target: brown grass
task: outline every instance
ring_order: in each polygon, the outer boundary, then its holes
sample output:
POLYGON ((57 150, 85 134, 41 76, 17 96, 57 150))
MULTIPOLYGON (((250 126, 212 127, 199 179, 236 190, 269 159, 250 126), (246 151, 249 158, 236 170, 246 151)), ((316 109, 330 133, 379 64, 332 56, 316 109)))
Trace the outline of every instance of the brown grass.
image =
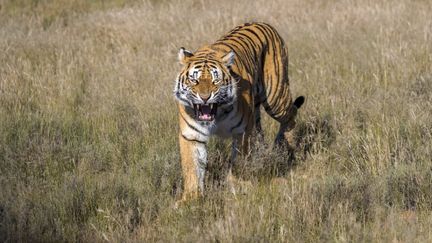
MULTIPOLYGON (((260 241, 317 242, 432 242, 432 160, 432 5, 429 1, 415 0, 352 1, 348 0, 316 1, 284 0, 268 1, 154 1, 101 0, 97 1, 0 0, 0 241, 206 241, 239 242, 260 241), (210 162, 207 197, 179 210, 171 208, 181 189, 181 182, 177 138, 177 114, 172 92, 173 80, 179 67, 176 61, 177 49, 182 46, 192 49, 215 40, 236 25, 248 21, 265 21, 275 26, 289 45, 291 85, 294 95, 305 95, 308 99, 298 118, 299 147, 297 163, 276 182, 269 180, 279 174, 278 166, 284 163, 284 154, 261 146, 238 174, 248 176, 251 182, 240 195, 234 196, 222 185, 218 171, 226 158, 227 144, 214 139, 210 145, 210 162)), ((264 124, 268 143, 273 139, 278 125, 265 115, 264 124)))

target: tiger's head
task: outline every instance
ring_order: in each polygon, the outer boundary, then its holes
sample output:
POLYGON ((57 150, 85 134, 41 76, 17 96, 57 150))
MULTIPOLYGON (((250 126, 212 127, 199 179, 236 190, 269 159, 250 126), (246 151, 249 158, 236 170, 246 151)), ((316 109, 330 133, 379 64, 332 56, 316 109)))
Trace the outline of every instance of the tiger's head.
POLYGON ((235 54, 232 51, 220 57, 217 52, 197 52, 196 54, 181 48, 178 55, 179 60, 182 65, 182 69, 176 80, 174 90, 174 94, 177 100, 185 106, 193 108, 196 120, 201 121, 210 122, 214 120, 217 112, 218 107, 222 107, 232 104, 236 98, 236 82, 230 71, 230 68, 234 61, 235 54))

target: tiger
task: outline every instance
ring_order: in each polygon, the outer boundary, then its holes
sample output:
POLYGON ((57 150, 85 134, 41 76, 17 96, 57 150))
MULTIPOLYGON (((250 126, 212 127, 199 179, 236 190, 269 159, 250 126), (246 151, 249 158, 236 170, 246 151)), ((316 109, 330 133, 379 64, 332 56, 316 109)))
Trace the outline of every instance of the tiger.
POLYGON ((229 174, 237 154, 248 155, 250 151, 250 139, 255 130, 261 137, 263 133, 261 124, 260 111, 260 105, 274 119, 280 123, 280 127, 275 139, 275 144, 280 145, 286 144, 286 148, 293 150, 294 146, 294 136, 293 132, 297 110, 301 107, 305 100, 304 96, 297 97, 293 103, 290 91, 288 73, 288 53, 284 41, 275 28, 266 23, 255 22, 239 25, 212 44, 204 46, 193 52, 181 47, 178 53, 178 59, 182 68, 175 81, 174 95, 178 105, 179 117, 179 138, 180 156, 183 180, 183 191, 180 201, 185 201, 203 196, 204 190, 204 179, 207 163, 207 144, 212 134, 222 138, 232 138, 232 151, 229 168, 229 174))

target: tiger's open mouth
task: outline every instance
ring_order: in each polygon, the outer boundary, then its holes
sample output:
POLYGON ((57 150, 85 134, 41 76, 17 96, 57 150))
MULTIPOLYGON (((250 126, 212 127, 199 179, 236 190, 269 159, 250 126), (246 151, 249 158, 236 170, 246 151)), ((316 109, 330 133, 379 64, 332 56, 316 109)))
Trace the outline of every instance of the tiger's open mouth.
POLYGON ((193 105, 196 117, 197 120, 202 121, 212 121, 216 118, 215 117, 217 110, 217 105, 216 103, 212 103, 208 105, 195 104, 193 105))

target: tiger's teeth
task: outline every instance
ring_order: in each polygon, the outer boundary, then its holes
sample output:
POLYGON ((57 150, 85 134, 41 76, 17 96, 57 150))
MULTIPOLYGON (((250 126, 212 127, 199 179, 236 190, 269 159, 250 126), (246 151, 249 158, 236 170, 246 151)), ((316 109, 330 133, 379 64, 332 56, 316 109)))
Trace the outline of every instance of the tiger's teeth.
POLYGON ((213 107, 213 103, 210 103, 212 104, 208 104, 210 105, 210 109, 214 108, 213 107))

